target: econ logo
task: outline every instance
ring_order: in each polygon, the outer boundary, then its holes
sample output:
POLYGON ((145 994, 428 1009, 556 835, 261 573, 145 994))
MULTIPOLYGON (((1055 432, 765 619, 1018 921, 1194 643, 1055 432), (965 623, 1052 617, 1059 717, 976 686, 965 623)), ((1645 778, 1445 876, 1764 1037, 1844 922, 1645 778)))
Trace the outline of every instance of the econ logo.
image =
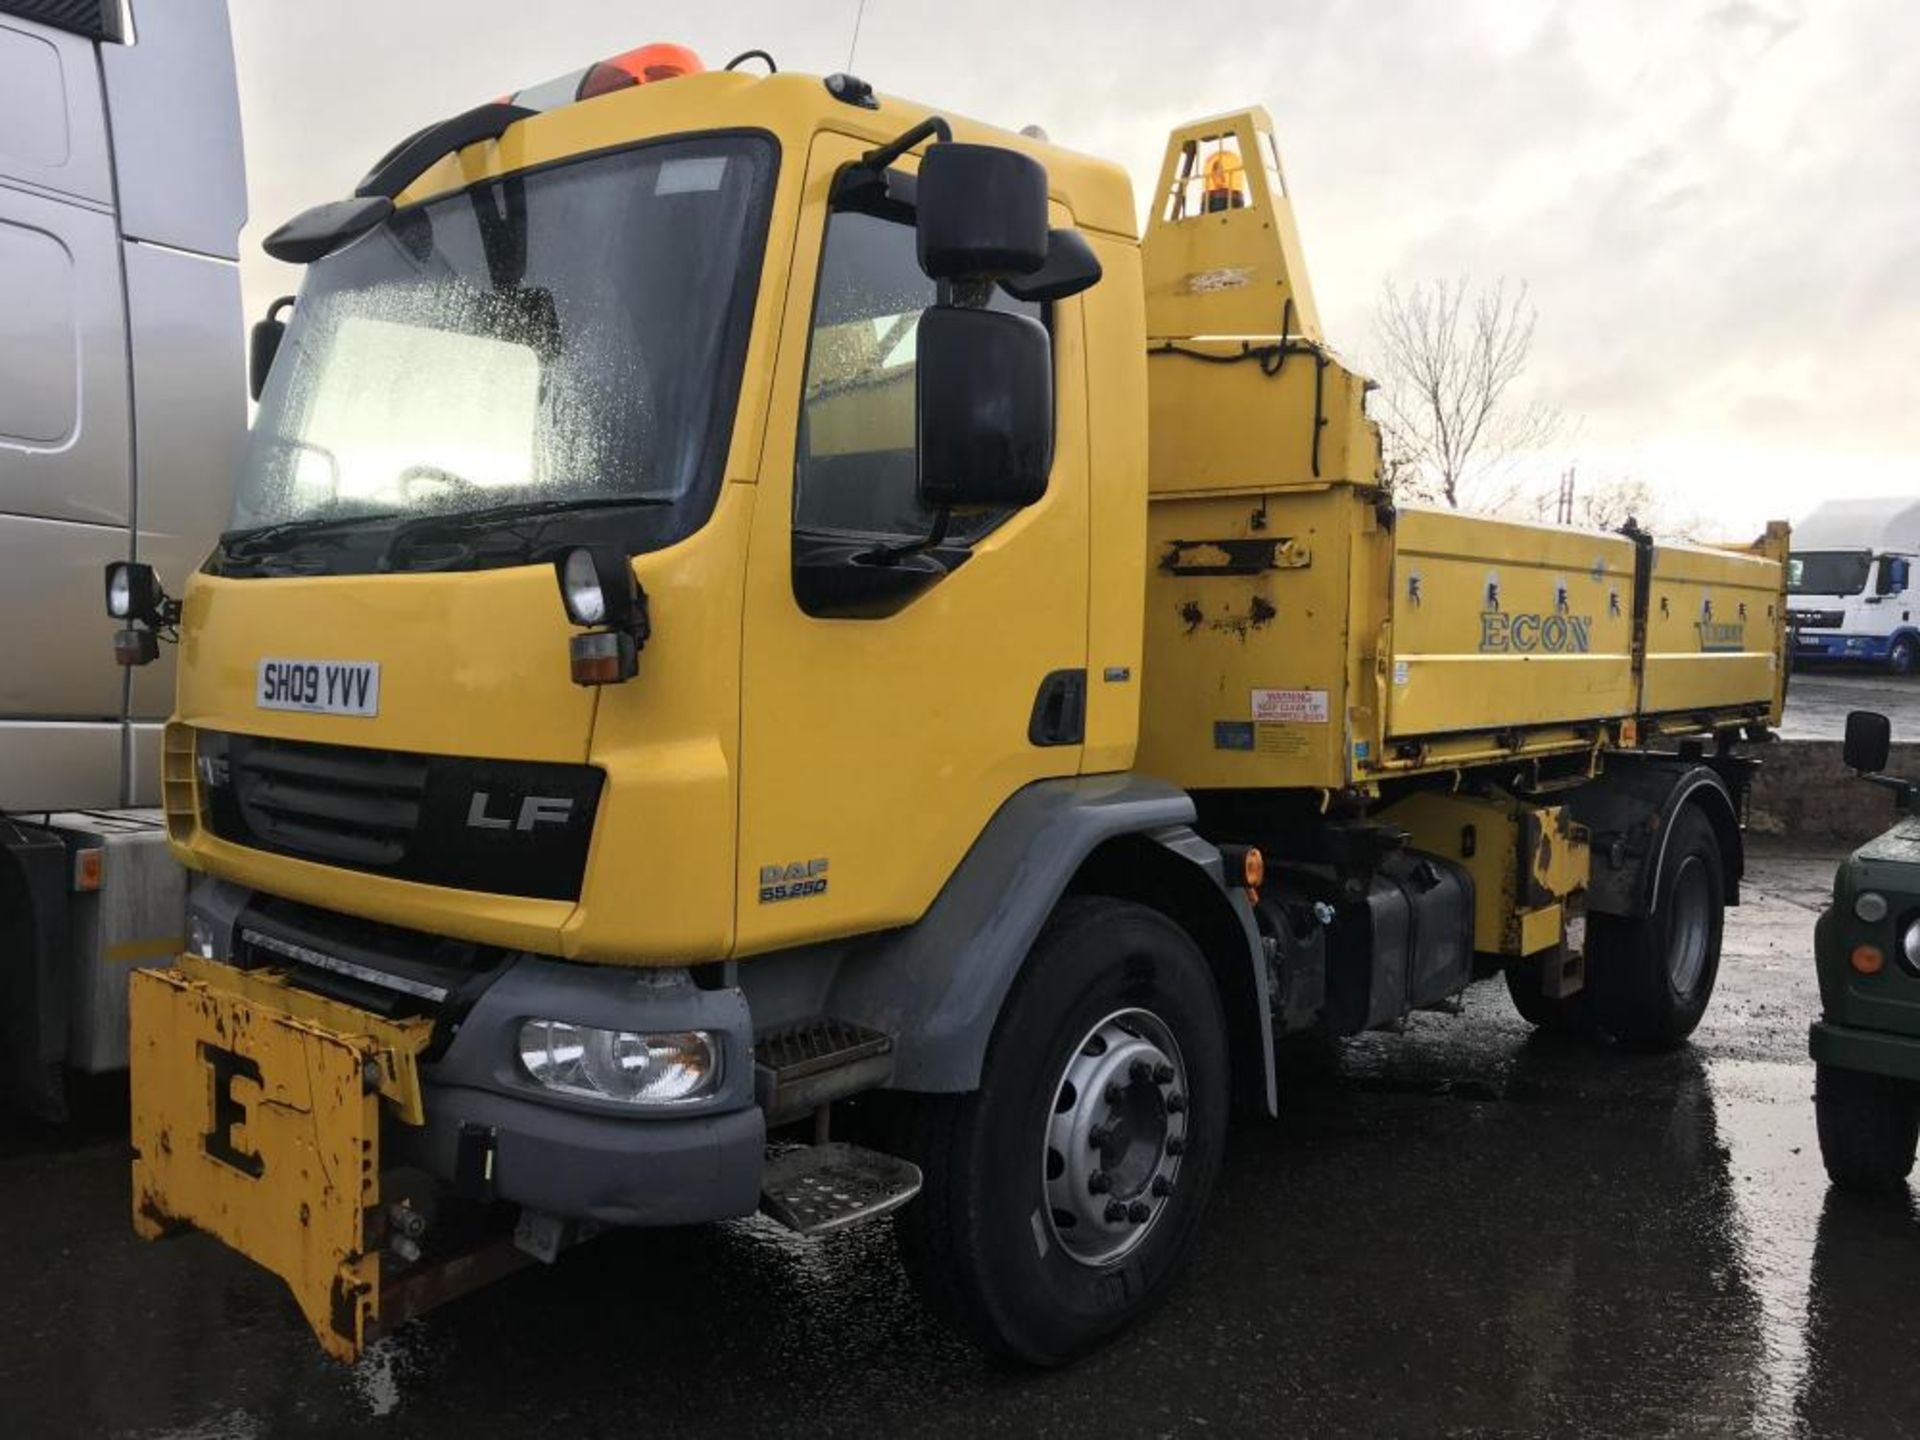
POLYGON ((1728 653, 1745 651, 1744 622, 1717 622, 1709 620, 1695 621, 1701 653, 1728 653))
POLYGON ((1592 617, 1583 615, 1523 613, 1509 615, 1500 611, 1486 611, 1481 614, 1479 650, 1484 653, 1588 653, 1590 649, 1592 617))

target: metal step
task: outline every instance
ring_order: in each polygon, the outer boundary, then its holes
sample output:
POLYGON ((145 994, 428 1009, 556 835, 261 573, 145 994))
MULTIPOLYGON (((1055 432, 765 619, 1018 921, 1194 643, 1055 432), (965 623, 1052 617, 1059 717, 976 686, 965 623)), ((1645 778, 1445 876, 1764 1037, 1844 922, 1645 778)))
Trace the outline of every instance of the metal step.
POLYGON ((893 1040, 888 1034, 829 1018, 811 1021, 759 1036, 755 1042, 756 1098, 772 1127, 803 1117, 825 1104, 884 1084, 892 1076, 893 1040))
POLYGON ((922 1176, 919 1168, 906 1160, 845 1142, 796 1147, 771 1159, 765 1167, 760 1209, 771 1218, 803 1235, 821 1235, 885 1213, 911 1200, 921 1189, 922 1176))

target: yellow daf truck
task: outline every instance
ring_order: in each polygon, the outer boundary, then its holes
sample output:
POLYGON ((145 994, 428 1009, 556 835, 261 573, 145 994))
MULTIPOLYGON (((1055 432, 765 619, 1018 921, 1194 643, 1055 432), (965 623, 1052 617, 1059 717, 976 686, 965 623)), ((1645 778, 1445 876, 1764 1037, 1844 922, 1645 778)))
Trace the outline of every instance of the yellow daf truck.
POLYGON ((1275 1110, 1277 1045, 1386 1027, 1501 974, 1528 1020, 1648 1048, 1683 1042, 1707 1006, 1742 868, 1743 743, 1765 738, 1782 702, 1784 528, 1720 549, 1406 508, 1384 489, 1365 389, 1324 340, 1268 119, 1249 109, 1178 129, 1138 231, 1130 183, 1115 166, 830 77, 705 70, 675 47, 650 47, 436 124, 394 147, 352 195, 290 221, 267 248, 309 266, 299 294, 255 331, 259 407, 229 529, 177 601, 140 566, 108 576, 124 660, 178 629, 178 709, 164 736, 165 815, 175 853, 196 872, 186 953, 132 989, 134 1223, 142 1235, 207 1230, 285 1279, 323 1346, 340 1358, 452 1293, 612 1226, 682 1225, 756 1213, 812 1234, 894 1210, 904 1264, 937 1310, 995 1352, 1058 1364, 1096 1345, 1160 1300, 1191 1250, 1224 1155, 1229 1109, 1275 1110))

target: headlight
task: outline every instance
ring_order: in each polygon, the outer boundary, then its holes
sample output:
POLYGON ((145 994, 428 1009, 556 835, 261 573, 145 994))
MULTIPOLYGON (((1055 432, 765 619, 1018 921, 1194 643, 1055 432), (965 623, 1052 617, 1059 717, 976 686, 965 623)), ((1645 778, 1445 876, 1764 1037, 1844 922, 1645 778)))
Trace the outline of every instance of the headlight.
POLYGON ((1884 895, 1876 892, 1867 891, 1859 894, 1854 903, 1854 912, 1857 918, 1867 923, 1876 923, 1884 919, 1888 913, 1888 903, 1884 895))
POLYGON ((1915 920, 1906 927, 1902 939, 1902 951, 1909 968, 1920 974, 1920 920, 1915 920))
POLYGON ((108 613, 111 618, 125 619, 130 617, 132 606, 132 589, 128 566, 122 562, 108 567, 106 579, 107 594, 106 599, 108 613))
POLYGON ((533 1019, 523 1022, 519 1037, 519 1059, 527 1074, 539 1084, 558 1093, 619 1101, 638 1105, 671 1103, 695 1099, 711 1092, 718 1079, 717 1051, 710 1031, 646 1033, 604 1029, 551 1020, 533 1019))
POLYGON ((562 562, 561 585, 564 604, 570 618, 575 624, 589 626, 602 624, 607 619, 607 599, 599 578, 592 550, 582 547, 569 551, 562 562))

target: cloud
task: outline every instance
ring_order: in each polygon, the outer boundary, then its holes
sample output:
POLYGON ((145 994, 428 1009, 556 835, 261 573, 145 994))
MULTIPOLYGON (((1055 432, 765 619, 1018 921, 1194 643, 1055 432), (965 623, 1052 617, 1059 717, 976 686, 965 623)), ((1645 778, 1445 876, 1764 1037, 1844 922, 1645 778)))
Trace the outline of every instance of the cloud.
MULTIPOLYGON (((1382 280, 1459 275, 1526 280, 1541 314, 1531 382, 1578 413, 1587 451, 1621 457, 1739 529, 1805 507, 1807 466, 1825 464, 1841 484, 1914 489, 1920 422, 1910 377, 1920 324, 1920 200, 1909 137, 1920 132, 1920 11, 1898 0, 1709 3, 1348 0, 1302 7, 1227 0, 1196 10, 1130 0, 1052 5, 976 0, 961 8, 868 0, 855 69, 878 87, 1014 127, 1037 120, 1059 142, 1125 163, 1144 197, 1171 125, 1252 101, 1273 113, 1324 321, 1342 349, 1362 351, 1382 280)), ((425 121, 650 39, 682 39, 715 61, 756 44, 787 67, 824 73, 844 66, 855 3, 744 3, 692 12, 574 0, 334 0, 324 5, 233 5, 257 236, 302 206, 345 193, 376 154, 425 121)), ((256 308, 297 279, 253 250, 246 264, 249 299, 256 308)))

